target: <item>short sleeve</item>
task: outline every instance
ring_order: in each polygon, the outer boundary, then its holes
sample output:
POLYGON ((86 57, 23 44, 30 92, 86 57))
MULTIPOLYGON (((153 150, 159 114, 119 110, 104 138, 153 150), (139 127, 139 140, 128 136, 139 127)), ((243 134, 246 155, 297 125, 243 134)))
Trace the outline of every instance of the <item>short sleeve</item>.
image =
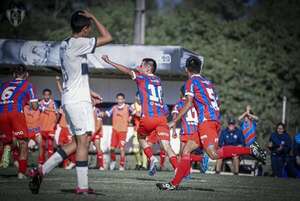
POLYGON ((27 94, 26 93, 27 100, 29 100, 31 102, 38 102, 38 99, 36 91, 32 84, 30 83, 28 87, 27 94))
POLYGON ((194 97, 194 85, 192 80, 190 79, 186 82, 185 87, 185 96, 190 96, 194 97))
POLYGON ((97 42, 97 39, 95 38, 86 38, 83 37, 79 38, 75 38, 73 42, 72 47, 74 51, 74 54, 79 56, 94 53, 95 51, 96 46, 97 42))
POLYGON ((142 75, 140 72, 135 72, 137 71, 132 70, 132 75, 133 73, 132 80, 133 80, 137 82, 139 82, 139 81, 144 79, 143 73, 142 75))

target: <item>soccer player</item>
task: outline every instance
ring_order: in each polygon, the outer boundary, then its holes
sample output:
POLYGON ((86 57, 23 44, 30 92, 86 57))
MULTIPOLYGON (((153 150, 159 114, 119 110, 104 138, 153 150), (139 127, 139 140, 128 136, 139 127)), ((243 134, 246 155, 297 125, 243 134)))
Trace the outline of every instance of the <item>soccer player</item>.
POLYGON ((58 117, 58 111, 55 103, 52 97, 52 91, 49 89, 44 89, 43 92, 43 98, 39 103, 40 115, 39 120, 40 118, 40 123, 42 139, 42 147, 41 153, 39 157, 39 164, 41 165, 45 162, 46 148, 47 146, 47 156, 48 158, 53 154, 54 150, 54 144, 53 146, 54 140, 55 128, 57 123, 58 117))
POLYGON ((132 113, 133 117, 134 128, 133 137, 132 144, 133 142, 133 152, 135 157, 136 163, 135 171, 136 170, 147 169, 147 159, 144 153, 141 151, 140 146, 138 139, 137 130, 138 130, 142 114, 141 102, 138 91, 136 94, 134 103, 131 106, 132 113))
POLYGON ((24 107, 24 111, 25 117, 27 123, 28 131, 28 139, 32 140, 38 144, 39 148, 39 153, 38 164, 42 164, 44 162, 40 159, 43 159, 44 147, 43 145, 42 147, 42 140, 40 128, 40 111, 38 110, 33 110, 33 109, 30 104, 26 104, 24 107))
POLYGON ((28 130, 24 113, 24 105, 29 102, 33 110, 38 110, 38 99, 31 83, 27 80, 29 75, 25 66, 19 64, 14 70, 13 75, 14 79, 3 84, 0 89, 0 133, 3 133, 9 137, 10 139, 15 138, 17 142, 20 153, 19 158, 18 178, 21 179, 25 178, 25 174, 27 169, 28 147, 28 130))
POLYGON ((185 94, 186 98, 184 106, 177 116, 169 125, 173 127, 175 123, 181 119, 184 114, 194 105, 198 115, 198 132, 191 136, 185 146, 174 178, 168 183, 156 183, 157 187, 162 190, 176 190, 183 178, 187 175, 190 170, 190 153, 194 150, 201 146, 211 159, 230 158, 234 155, 248 155, 252 154, 259 159, 265 161, 265 156, 263 151, 254 146, 250 148, 232 146, 228 146, 218 149, 218 137, 220 126, 220 107, 218 97, 216 93, 215 88, 211 81, 200 75, 202 63, 198 57, 190 56, 186 62, 186 71, 189 78, 185 85, 185 94))
POLYGON ((101 146, 101 139, 103 136, 103 124, 102 120, 101 113, 100 109, 94 106, 94 113, 95 127, 95 131, 92 135, 91 137, 91 141, 94 145, 96 147, 97 161, 97 168, 101 171, 105 170, 104 169, 104 159, 103 152, 101 146))
MULTIPOLYGON (((188 111, 184 114, 180 120, 180 156, 182 155, 184 148, 186 145, 188 141, 188 139, 196 135, 198 128, 197 129, 198 121, 198 117, 197 112, 194 106, 191 106, 188 111)), ((185 89, 184 84, 180 89, 180 98, 174 106, 172 111, 172 115, 173 119, 176 119, 179 112, 183 109, 185 102, 186 98, 184 94, 185 94, 185 89)), ((201 155, 191 153, 191 162, 200 162, 202 159, 201 155)), ((173 137, 177 137, 176 129, 176 125, 174 123, 173 130, 173 137)))
POLYGON ((96 47, 109 43, 112 39, 111 35, 103 25, 97 20, 95 16, 87 11, 77 11, 72 15, 71 20, 72 36, 61 43, 60 50, 60 54, 61 68, 63 76, 63 87, 62 102, 63 108, 66 114, 67 123, 70 125, 71 133, 74 135, 71 143, 60 148, 44 163, 42 167, 38 169, 36 168, 31 170, 32 178, 29 185, 31 192, 37 194, 38 192, 42 181, 42 177, 47 174, 71 154, 76 151, 76 167, 77 181, 76 194, 83 194, 94 193, 94 190, 89 187, 88 182, 88 152, 89 140, 88 136, 92 134, 95 128, 94 121, 92 100, 100 102, 101 98, 98 94, 90 90, 88 72, 87 55, 94 52, 96 47), (100 32, 100 36, 91 38, 89 38, 92 28, 91 22, 94 22, 97 31, 100 32))
POLYGON ((248 146, 248 147, 254 143, 256 143, 256 127, 258 119, 258 117, 254 115, 251 109, 251 106, 247 104, 246 111, 239 117, 239 121, 241 121, 241 127, 245 140, 246 146, 248 146))
POLYGON ((120 159, 119 170, 124 172, 125 168, 125 150, 126 140, 128 129, 129 123, 131 119, 131 109, 129 105, 125 103, 125 95, 122 93, 118 93, 116 96, 116 100, 117 104, 115 105, 109 110, 102 114, 104 114, 108 117, 112 117, 112 135, 111 139, 110 156, 110 170, 115 170, 116 158, 115 150, 118 148, 120 149, 120 159))
POLYGON ((165 105, 163 101, 162 87, 160 78, 154 74, 156 70, 157 66, 156 61, 150 58, 144 58, 140 66, 133 70, 120 64, 115 63, 111 61, 107 55, 103 55, 102 58, 105 62, 111 65, 119 70, 124 73, 130 75, 132 79, 136 82, 138 89, 142 105, 142 116, 139 127, 138 132, 139 140, 142 148, 150 163, 149 175, 152 176, 156 173, 158 160, 153 155, 152 149, 145 139, 155 130, 161 145, 166 152, 169 157, 170 163, 175 170, 177 166, 177 159, 176 155, 172 149, 170 145, 170 131, 167 123, 167 119, 165 115, 165 105))

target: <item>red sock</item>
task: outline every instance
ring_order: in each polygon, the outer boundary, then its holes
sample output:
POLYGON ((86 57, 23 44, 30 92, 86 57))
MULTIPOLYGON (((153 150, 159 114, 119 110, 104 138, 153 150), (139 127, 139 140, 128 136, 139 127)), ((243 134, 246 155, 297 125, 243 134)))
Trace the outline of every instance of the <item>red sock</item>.
POLYGON ((251 149, 247 147, 230 146, 225 146, 217 150, 218 158, 221 159, 227 158, 231 158, 235 156, 246 155, 250 155, 251 153, 251 149))
POLYGON ((204 156, 193 154, 190 155, 191 159, 191 162, 198 162, 202 161, 203 157, 204 156))
POLYGON ((48 138, 48 158, 50 158, 50 156, 54 153, 53 140, 52 138, 48 138))
POLYGON ((110 155, 111 162, 112 161, 116 161, 116 156, 115 152, 111 152, 110 155))
POLYGON ((169 161, 172 166, 174 170, 176 169, 178 165, 177 162, 177 157, 175 156, 173 156, 169 158, 169 161))
POLYGON ((149 161, 153 155, 152 148, 150 147, 146 147, 145 149, 144 147, 144 152, 148 159, 149 161))
POLYGON ((121 154, 120 159, 120 166, 123 167, 125 166, 125 156, 122 156, 121 154))
POLYGON ((67 159, 63 161, 63 168, 66 168, 68 166, 68 162, 69 162, 67 159))
POLYGON ((160 167, 163 168, 164 166, 165 159, 166 155, 165 151, 161 149, 160 152, 160 167))
POLYGON ((27 160, 19 160, 19 172, 25 174, 27 169, 27 160))
POLYGON ((97 155, 97 161, 99 169, 101 166, 103 169, 104 165, 103 158, 103 153, 102 152, 98 152, 97 155))
POLYGON ((177 186, 179 185, 182 180, 190 171, 190 155, 188 154, 184 154, 186 155, 182 155, 181 160, 178 165, 177 170, 175 176, 171 182, 172 185, 177 186))
POLYGON ((73 155, 72 153, 69 157, 69 160, 74 163, 76 163, 76 157, 74 152, 73 155))

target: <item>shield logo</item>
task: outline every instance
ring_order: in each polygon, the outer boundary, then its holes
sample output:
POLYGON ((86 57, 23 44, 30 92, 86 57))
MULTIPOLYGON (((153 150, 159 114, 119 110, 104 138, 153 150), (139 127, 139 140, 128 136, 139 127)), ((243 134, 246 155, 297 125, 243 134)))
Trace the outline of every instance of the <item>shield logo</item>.
POLYGON ((18 5, 15 5, 11 7, 12 8, 6 10, 6 16, 11 25, 13 25, 15 27, 19 26, 23 21, 25 16, 26 10, 22 8, 17 6, 18 5))

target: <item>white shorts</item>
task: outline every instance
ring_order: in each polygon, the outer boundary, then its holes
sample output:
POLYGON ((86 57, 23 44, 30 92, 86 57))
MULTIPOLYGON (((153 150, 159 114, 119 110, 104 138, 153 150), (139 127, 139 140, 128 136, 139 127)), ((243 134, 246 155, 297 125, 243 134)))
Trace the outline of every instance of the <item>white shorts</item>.
POLYGON ((65 104, 63 107, 66 116, 66 120, 69 126, 70 126, 71 134, 74 135, 82 135, 86 133, 94 133, 95 131, 95 124, 93 107, 91 103, 89 102, 78 102, 80 103, 75 103, 65 104))

